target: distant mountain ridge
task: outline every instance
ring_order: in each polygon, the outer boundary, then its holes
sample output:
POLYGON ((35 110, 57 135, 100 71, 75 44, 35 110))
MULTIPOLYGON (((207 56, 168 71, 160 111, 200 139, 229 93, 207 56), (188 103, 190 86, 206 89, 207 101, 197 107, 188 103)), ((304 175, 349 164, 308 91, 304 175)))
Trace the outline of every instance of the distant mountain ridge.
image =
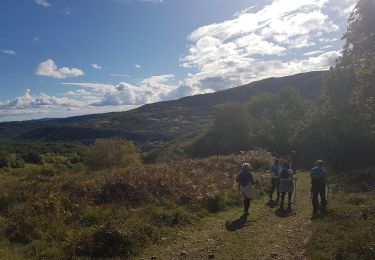
POLYGON ((119 137, 135 141, 147 150, 158 146, 162 143, 190 136, 199 130, 209 125, 213 117, 215 109, 219 106, 231 102, 246 102, 252 97, 265 93, 276 93, 288 87, 298 90, 302 96, 308 99, 316 99, 319 95, 320 89, 323 84, 323 71, 315 71, 277 78, 269 78, 233 88, 213 93, 185 97, 177 100, 152 103, 129 111, 87 115, 56 119, 45 119, 17 122, 8 122, 0 123, 0 138, 48 141, 78 142, 87 143, 99 138, 119 137))

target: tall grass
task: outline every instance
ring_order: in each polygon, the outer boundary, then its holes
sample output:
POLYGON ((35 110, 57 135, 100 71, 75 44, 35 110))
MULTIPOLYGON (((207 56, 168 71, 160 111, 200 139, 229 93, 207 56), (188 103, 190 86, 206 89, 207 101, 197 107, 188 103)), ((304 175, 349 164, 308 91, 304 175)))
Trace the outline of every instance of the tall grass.
POLYGON ((85 172, 78 172, 65 168, 61 171, 52 165, 34 166, 2 173, 0 184, 0 243, 0 251, 7 255, 17 255, 21 258, 48 259, 84 257, 113 257, 128 258, 140 252, 148 243, 152 243, 177 227, 198 221, 201 217, 239 204, 240 200, 234 180, 243 162, 250 162, 257 171, 256 175, 261 176, 263 170, 268 168, 273 159, 271 155, 263 151, 254 151, 242 155, 215 157, 197 160, 187 160, 167 164, 142 166, 85 172))

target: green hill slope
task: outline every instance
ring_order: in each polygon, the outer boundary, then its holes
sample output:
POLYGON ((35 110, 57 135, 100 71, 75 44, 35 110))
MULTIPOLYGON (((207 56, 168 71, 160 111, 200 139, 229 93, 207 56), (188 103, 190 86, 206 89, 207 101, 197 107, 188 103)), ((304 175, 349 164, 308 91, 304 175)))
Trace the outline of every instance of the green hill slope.
POLYGON ((124 138, 135 141, 146 150, 158 146, 158 144, 190 136, 206 126, 211 122, 215 109, 219 106, 229 102, 247 102, 251 97, 268 92, 277 92, 287 87, 296 88, 305 98, 314 99, 318 97, 320 88, 323 82, 323 72, 318 71, 277 78, 269 78, 238 87, 214 93, 187 97, 172 101, 160 102, 146 105, 130 111, 80 116, 60 119, 48 119, 17 122, 0 123, 0 138, 31 140, 74 142, 88 143, 97 138, 116 137, 124 138))

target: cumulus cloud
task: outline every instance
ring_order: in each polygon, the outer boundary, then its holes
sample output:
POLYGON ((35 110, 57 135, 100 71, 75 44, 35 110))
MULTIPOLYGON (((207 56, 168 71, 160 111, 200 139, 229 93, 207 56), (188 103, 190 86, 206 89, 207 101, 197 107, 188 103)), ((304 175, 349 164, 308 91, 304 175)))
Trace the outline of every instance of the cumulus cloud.
POLYGON ((326 51, 320 50, 316 50, 318 51, 312 51, 304 53, 304 56, 314 56, 319 55, 324 53, 326 51))
POLYGON ((37 4, 42 6, 46 8, 47 7, 51 6, 51 4, 46 0, 35 0, 35 4, 36 2, 37 4))
POLYGON ((101 102, 100 102, 95 105, 99 106, 106 106, 110 105, 114 106, 121 105, 138 105, 156 102, 163 100, 176 88, 172 81, 174 80, 174 75, 169 74, 169 75, 152 76, 152 77, 143 80, 136 85, 133 85, 125 82, 121 82, 117 85, 111 90, 106 92, 101 102))
MULTIPOLYGON (((229 20, 200 27, 193 31, 188 37, 190 44, 187 54, 181 57, 181 66, 185 68, 191 68, 197 71, 187 76, 182 85, 192 88, 199 89, 203 92, 220 90, 236 86, 267 77, 282 76, 313 70, 324 70, 334 63, 340 52, 324 50, 326 43, 337 41, 337 37, 333 39, 332 34, 337 34, 340 28, 331 16, 333 11, 334 3, 338 0, 301 0, 297 1, 281 0, 275 0, 256 11, 254 7, 248 8, 241 12, 236 13, 234 17, 229 20)), ((345 0, 339 4, 341 9, 349 7, 353 1, 345 0)))
POLYGON ((60 79, 64 79, 70 77, 77 77, 83 75, 84 75, 83 71, 79 69, 75 68, 68 68, 66 67, 58 68, 54 61, 51 59, 49 59, 39 64, 37 68, 35 73, 36 75, 50 77, 60 79))
POLYGON ((83 105, 83 103, 79 101, 65 97, 50 96, 42 93, 41 95, 37 96, 32 96, 30 89, 25 89, 22 96, 17 97, 13 99, 4 101, 0 101, 0 110, 28 109, 33 108, 39 108, 49 106, 77 107, 83 105))
POLYGON ((92 68, 100 70, 101 69, 103 68, 99 65, 97 64, 91 64, 92 68))
POLYGON ((1 52, 5 54, 12 55, 16 55, 16 51, 7 49, 1 49, 1 52))
POLYGON ((136 84, 132 84, 125 82, 121 82, 116 85, 110 84, 79 82, 64 82, 62 85, 80 87, 86 89, 84 92, 81 88, 80 93, 73 91, 66 92, 67 95, 90 95, 97 101, 90 105, 99 106, 108 106, 131 105, 138 105, 156 102, 163 100, 172 98, 172 94, 178 88, 178 84, 174 81, 175 77, 171 74, 166 75, 153 76, 142 80, 136 84))

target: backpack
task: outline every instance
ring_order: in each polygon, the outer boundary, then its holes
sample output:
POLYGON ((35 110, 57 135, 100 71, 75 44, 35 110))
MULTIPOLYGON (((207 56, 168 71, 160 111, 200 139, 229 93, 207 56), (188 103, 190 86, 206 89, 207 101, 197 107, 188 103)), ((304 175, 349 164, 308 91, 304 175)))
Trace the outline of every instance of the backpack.
POLYGON ((285 179, 289 179, 290 176, 288 175, 290 175, 288 169, 284 168, 281 170, 280 177, 280 178, 285 179))

